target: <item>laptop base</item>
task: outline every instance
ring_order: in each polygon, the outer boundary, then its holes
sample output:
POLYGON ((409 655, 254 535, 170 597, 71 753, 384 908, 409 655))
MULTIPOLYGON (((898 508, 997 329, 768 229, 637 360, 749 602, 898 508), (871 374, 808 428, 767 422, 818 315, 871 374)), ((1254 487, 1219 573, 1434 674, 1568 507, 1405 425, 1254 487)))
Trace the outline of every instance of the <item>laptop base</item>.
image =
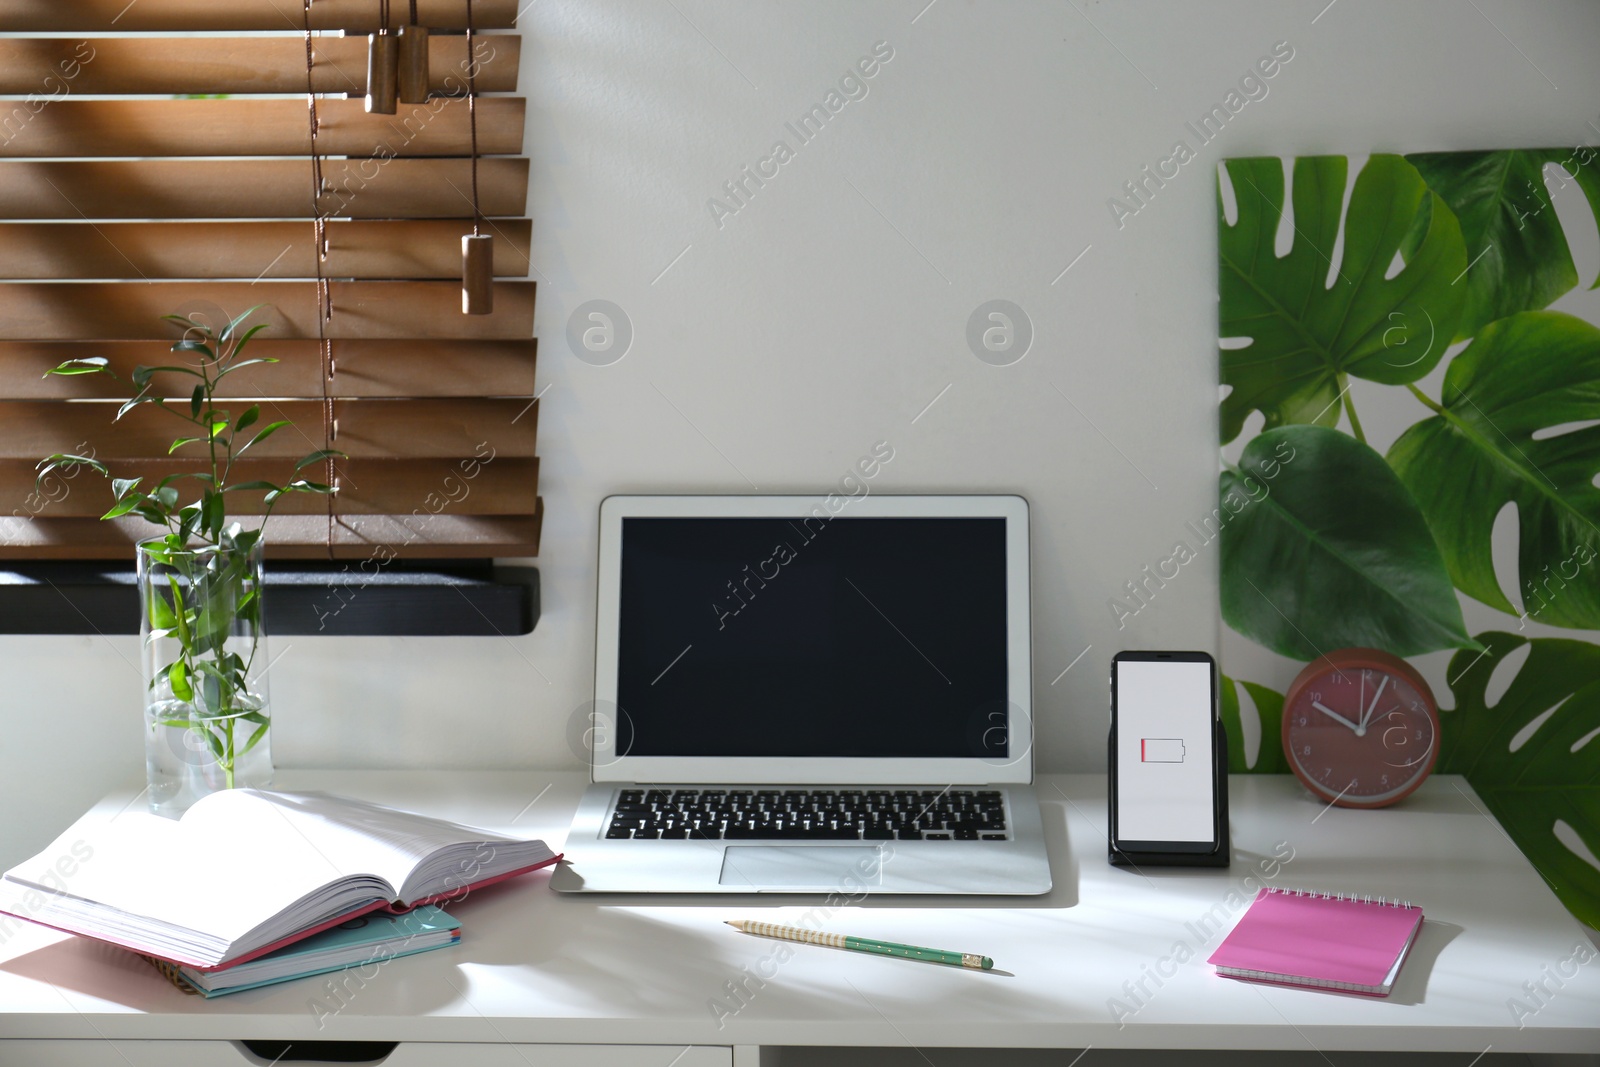
POLYGON ((1028 786, 1002 786, 1008 810, 1009 839, 1002 841, 787 841, 779 844, 733 840, 606 840, 604 834, 616 794, 625 787, 607 783, 590 786, 585 792, 564 847, 565 859, 552 874, 551 887, 563 893, 596 892, 671 894, 834 894, 852 898, 882 894, 949 895, 1043 895, 1052 885, 1036 793, 1028 786))

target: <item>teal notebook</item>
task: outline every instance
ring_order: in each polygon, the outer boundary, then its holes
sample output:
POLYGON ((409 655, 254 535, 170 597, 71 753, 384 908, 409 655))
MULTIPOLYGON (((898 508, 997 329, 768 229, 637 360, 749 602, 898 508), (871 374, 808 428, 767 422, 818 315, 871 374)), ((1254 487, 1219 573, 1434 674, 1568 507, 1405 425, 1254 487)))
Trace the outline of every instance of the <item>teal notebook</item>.
POLYGON ((460 923, 437 906, 426 905, 401 915, 372 912, 253 960, 219 971, 203 972, 147 957, 143 957, 181 988, 210 997, 356 966, 376 965, 395 958, 460 942, 460 923))

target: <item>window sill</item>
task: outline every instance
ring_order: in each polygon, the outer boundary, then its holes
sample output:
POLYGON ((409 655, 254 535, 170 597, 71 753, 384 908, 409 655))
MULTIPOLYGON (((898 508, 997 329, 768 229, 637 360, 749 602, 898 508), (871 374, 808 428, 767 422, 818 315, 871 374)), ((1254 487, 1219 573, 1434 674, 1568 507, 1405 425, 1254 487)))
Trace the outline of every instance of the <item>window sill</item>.
MULTIPOLYGON (((531 633, 540 613, 539 571, 535 568, 476 563, 398 562, 371 575, 345 565, 297 562, 267 565, 265 601, 268 633, 278 636, 509 636, 531 633)), ((132 564, 42 562, 0 565, 0 634, 137 634, 139 612, 132 564)))

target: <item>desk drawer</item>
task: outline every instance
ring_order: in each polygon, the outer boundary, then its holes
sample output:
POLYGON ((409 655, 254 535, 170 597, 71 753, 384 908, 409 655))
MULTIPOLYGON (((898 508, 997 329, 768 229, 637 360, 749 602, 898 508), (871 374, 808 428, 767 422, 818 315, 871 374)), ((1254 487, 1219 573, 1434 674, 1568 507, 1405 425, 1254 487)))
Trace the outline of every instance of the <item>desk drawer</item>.
MULTIPOLYGON (((731 1047, 664 1045, 570 1045, 413 1042, 401 1044, 381 1062, 382 1067, 733 1067, 731 1047)), ((221 1041, 57 1040, 0 1040, 0 1065, 7 1067, 259 1067, 270 1061, 251 1055, 236 1043, 221 1041)), ((310 1062, 282 1060, 283 1067, 310 1062)))

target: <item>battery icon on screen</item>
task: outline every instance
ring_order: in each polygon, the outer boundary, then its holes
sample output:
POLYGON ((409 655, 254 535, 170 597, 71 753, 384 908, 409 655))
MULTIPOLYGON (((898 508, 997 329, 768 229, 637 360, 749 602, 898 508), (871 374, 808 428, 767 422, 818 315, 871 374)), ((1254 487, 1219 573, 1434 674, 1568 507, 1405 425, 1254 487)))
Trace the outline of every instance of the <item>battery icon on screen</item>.
POLYGON ((1185 754, 1185 747, 1182 739, 1162 738, 1143 738, 1141 742, 1141 763, 1183 763, 1185 754))

